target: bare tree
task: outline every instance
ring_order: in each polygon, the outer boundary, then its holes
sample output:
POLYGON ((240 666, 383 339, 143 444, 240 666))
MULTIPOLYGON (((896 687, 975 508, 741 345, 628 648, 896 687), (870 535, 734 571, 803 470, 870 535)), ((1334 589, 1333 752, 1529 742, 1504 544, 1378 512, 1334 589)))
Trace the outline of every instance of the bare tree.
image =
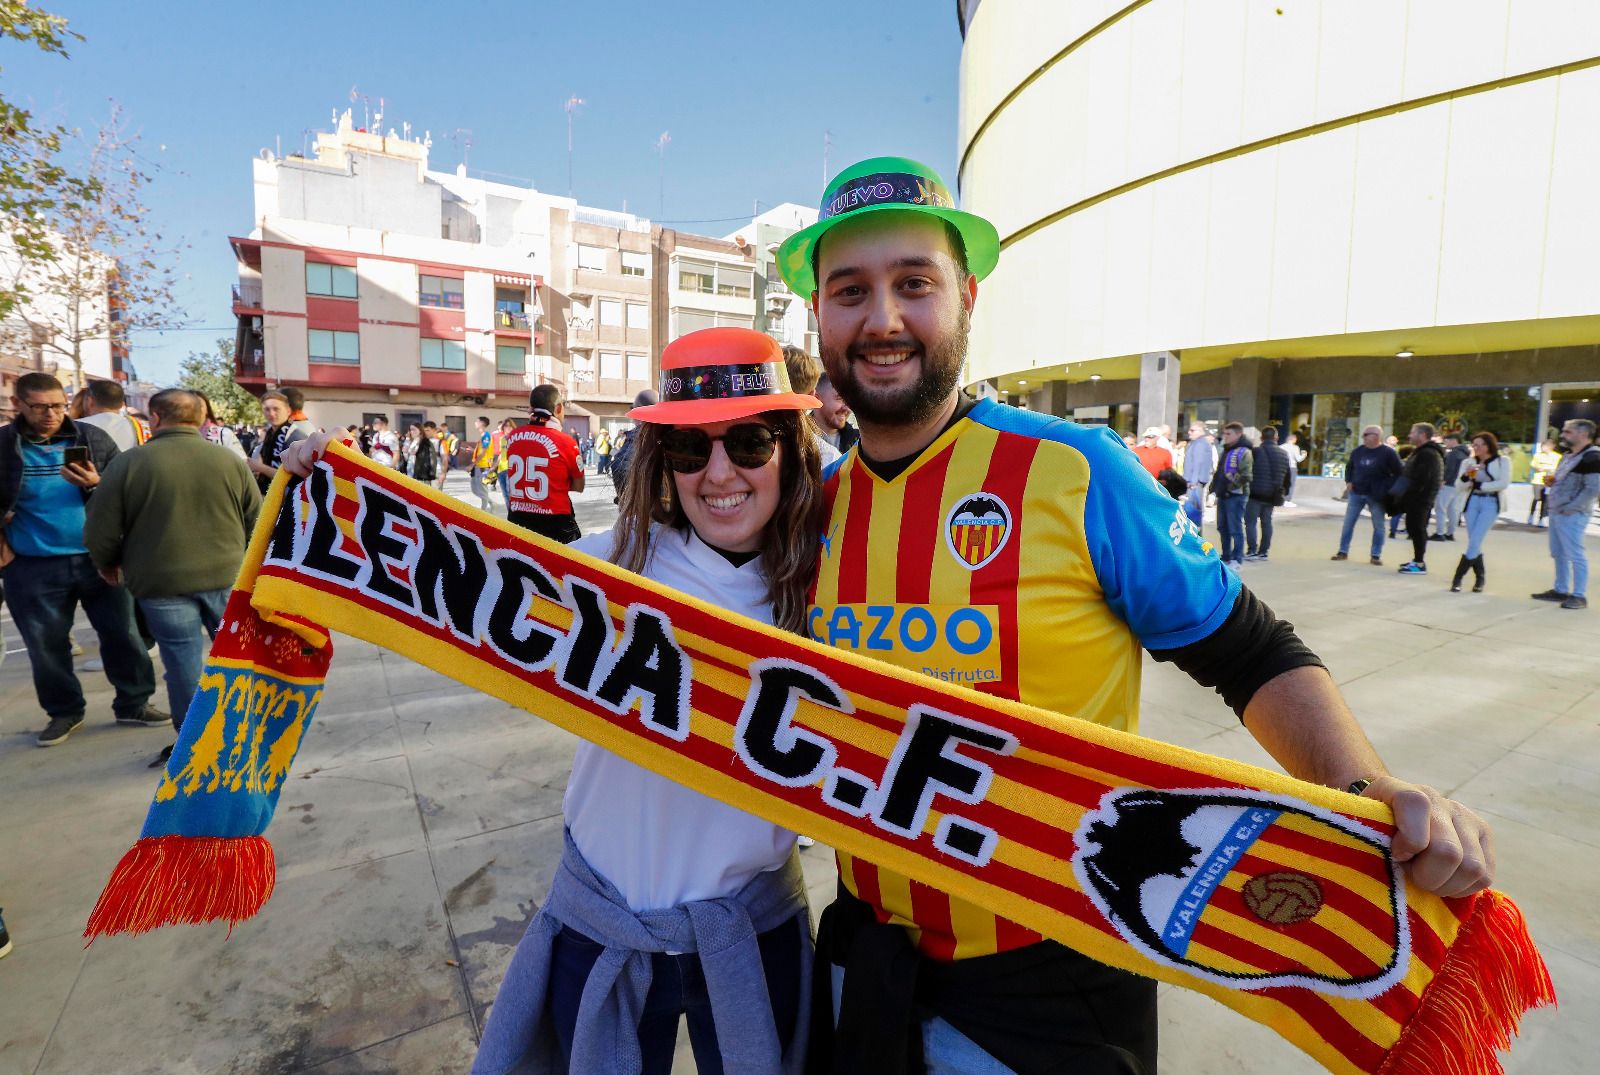
POLYGON ((153 223, 141 196, 159 167, 141 157, 138 134, 129 130, 118 107, 114 105, 109 121, 90 133, 74 131, 63 152, 77 151, 83 164, 75 171, 82 185, 77 197, 55 200, 43 213, 51 257, 40 259, 4 257, 5 287, 27 298, 14 306, 6 323, 10 335, 24 335, 69 374, 74 387, 82 387, 86 346, 125 347, 132 331, 178 328, 185 320, 174 294, 178 258, 187 245, 166 240, 153 223))

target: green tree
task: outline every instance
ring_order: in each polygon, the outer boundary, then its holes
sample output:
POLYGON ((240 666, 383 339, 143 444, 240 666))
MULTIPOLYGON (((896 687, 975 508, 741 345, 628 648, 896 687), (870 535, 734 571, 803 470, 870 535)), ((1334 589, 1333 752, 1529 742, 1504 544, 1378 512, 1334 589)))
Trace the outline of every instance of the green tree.
MULTIPOLYGON (((84 199, 96 194, 95 180, 71 174, 57 159, 67 133, 61 127, 37 124, 31 113, 0 94, 0 216, 8 271, 0 281, 0 320, 9 316, 28 294, 29 276, 22 268, 49 265, 59 257, 59 246, 52 241, 51 214, 76 211, 84 199)), ((82 36, 67 29, 67 20, 30 5, 24 0, 0 0, 0 42, 13 41, 65 58, 68 39, 83 40, 82 36)))
POLYGON ((215 352, 192 352, 180 365, 178 386, 204 392, 209 399, 219 421, 229 425, 261 425, 264 419, 259 400, 237 383, 234 362, 234 340, 225 337, 217 339, 215 352))

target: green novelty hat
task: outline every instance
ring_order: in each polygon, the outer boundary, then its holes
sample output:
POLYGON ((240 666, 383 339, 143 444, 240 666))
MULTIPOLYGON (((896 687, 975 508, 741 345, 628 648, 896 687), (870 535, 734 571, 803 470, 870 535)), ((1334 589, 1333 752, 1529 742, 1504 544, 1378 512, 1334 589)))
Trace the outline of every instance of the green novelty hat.
POLYGON ((818 289, 813 270, 813 254, 820 237, 848 216, 886 210, 911 211, 937 216, 953 225, 962 237, 969 271, 981 279, 994 269, 999 256, 999 237, 994 225, 979 216, 957 209, 954 195, 934 171, 923 164, 901 157, 873 157, 846 168, 829 183, 822 198, 817 223, 788 237, 776 253, 779 271, 789 288, 807 300, 818 289))

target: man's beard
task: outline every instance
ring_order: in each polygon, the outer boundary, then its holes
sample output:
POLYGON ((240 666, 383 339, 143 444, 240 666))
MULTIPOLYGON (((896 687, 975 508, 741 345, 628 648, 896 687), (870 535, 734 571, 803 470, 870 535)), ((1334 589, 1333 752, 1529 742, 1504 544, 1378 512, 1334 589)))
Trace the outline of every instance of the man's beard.
POLYGON ((970 315, 963 304, 954 325, 934 346, 928 346, 908 335, 898 340, 874 341, 871 346, 876 350, 899 346, 921 353, 921 377, 905 388, 866 388, 855 376, 855 362, 867 360, 860 352, 864 345, 852 344, 843 350, 823 344, 821 348, 824 368, 835 389, 859 419, 867 424, 885 426, 914 426, 930 420, 947 401, 958 385, 968 346, 970 315))

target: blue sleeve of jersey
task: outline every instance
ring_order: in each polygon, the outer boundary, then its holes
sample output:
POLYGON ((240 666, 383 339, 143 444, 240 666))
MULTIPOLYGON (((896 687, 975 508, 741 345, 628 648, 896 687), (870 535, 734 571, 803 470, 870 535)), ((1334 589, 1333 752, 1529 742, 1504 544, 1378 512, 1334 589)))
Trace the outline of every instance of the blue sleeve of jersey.
POLYGON ((1070 439, 1089 461, 1090 477, 1085 508, 1085 531, 1093 565, 1110 608, 1131 627, 1146 649, 1158 650, 1182 647, 1204 639, 1220 628, 1231 612, 1242 586, 1238 575, 1223 564, 1214 549, 1191 524, 1180 502, 1174 500, 1150 475, 1113 431, 1104 427, 1070 439))

